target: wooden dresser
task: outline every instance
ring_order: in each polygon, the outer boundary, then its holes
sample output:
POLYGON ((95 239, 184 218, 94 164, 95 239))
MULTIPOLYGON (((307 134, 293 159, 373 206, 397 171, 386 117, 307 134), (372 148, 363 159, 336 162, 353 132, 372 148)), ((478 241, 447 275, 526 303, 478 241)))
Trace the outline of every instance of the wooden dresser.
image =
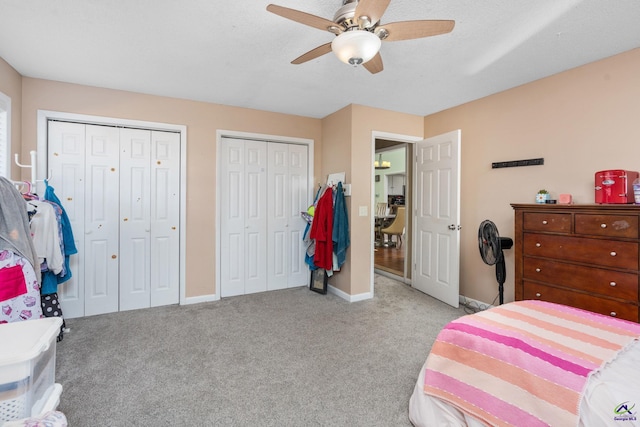
POLYGON ((620 318, 639 322, 639 281, 640 207, 633 205, 585 205, 511 204, 515 212, 515 300, 536 299, 564 304, 620 318))

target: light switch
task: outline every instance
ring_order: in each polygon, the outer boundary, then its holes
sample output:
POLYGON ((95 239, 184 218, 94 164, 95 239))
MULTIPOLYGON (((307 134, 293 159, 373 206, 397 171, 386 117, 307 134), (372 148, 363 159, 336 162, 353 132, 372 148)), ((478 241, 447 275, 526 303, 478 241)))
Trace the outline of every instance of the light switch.
POLYGON ((360 206, 359 209, 359 216, 368 216, 368 206, 360 206))

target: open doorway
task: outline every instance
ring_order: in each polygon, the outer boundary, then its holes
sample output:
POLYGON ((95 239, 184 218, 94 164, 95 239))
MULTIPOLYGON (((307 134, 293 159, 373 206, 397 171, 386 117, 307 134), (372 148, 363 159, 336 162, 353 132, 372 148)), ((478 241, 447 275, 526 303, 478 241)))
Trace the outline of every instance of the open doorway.
POLYGON ((412 191, 411 158, 413 149, 411 144, 404 142, 375 138, 374 205, 373 209, 375 213, 374 226, 374 269, 376 273, 393 276, 406 283, 410 281, 411 238, 411 197, 412 191))

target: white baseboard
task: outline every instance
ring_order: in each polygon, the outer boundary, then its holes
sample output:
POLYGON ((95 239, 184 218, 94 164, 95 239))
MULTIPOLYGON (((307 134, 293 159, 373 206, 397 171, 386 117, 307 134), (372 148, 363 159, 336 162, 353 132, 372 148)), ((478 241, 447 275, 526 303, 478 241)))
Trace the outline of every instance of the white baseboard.
POLYGON ((200 303, 207 302, 211 302, 216 301, 220 299, 217 295, 218 294, 212 294, 208 295, 204 295, 195 297, 187 297, 180 301, 180 305, 187 305, 200 303))
POLYGON ((459 295, 459 303, 462 305, 470 305, 474 307, 478 307, 479 309, 484 310, 493 307, 491 304, 461 295, 459 295))
POLYGON ((370 292, 354 295, 350 295, 331 285, 328 285, 328 292, 338 296, 343 299, 350 302, 356 302, 365 300, 373 298, 370 292))

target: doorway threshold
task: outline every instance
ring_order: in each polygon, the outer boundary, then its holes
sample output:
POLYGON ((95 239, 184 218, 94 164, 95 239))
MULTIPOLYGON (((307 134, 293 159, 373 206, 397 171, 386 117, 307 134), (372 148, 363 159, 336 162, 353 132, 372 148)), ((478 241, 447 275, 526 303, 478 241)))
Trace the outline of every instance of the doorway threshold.
POLYGON ((374 274, 376 274, 387 277, 394 280, 399 281, 405 284, 410 285, 411 285, 411 283, 410 279, 403 277, 401 274, 394 273, 395 270, 390 270, 378 268, 377 266, 374 266, 374 274))

